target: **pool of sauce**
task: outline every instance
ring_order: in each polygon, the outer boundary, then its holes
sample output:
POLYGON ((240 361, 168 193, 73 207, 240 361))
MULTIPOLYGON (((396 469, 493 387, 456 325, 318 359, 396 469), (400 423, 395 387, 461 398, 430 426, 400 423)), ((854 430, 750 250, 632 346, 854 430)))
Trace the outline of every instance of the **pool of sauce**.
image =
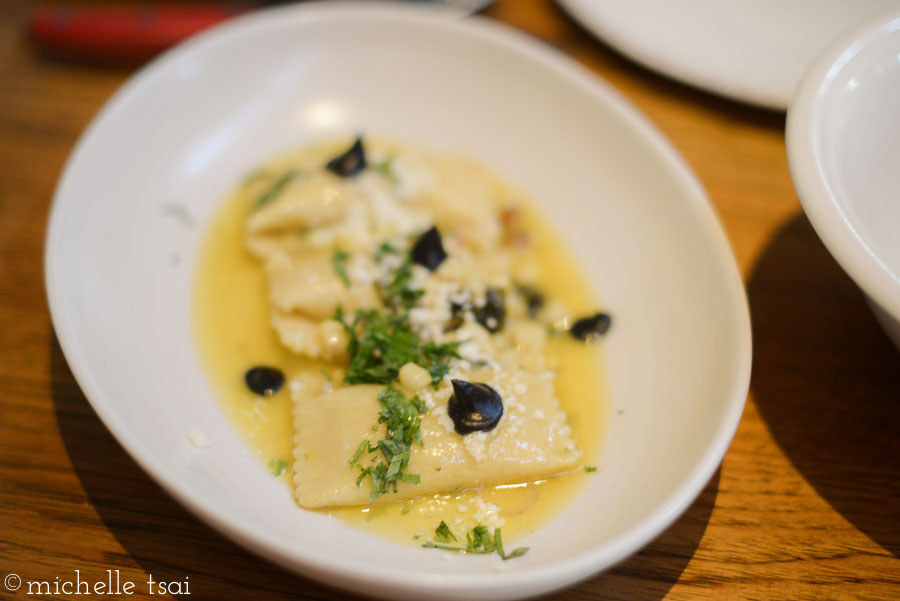
MULTIPOLYGON (((319 373, 332 366, 295 355, 280 344, 269 322, 269 303, 262 265, 244 248, 244 224, 254 200, 240 190, 224 203, 205 234, 196 268, 193 314, 194 334, 211 389, 221 408, 252 452, 271 473, 292 487, 293 427, 289 386, 267 399, 249 392, 244 382, 245 371, 256 365, 279 366, 290 377, 306 369, 319 373)), ((550 339, 545 353, 556 370, 556 393, 585 455, 581 465, 573 471, 532 482, 524 482, 360 507, 325 510, 336 518, 391 540, 420 543, 431 537, 442 519, 464 543, 464 532, 478 524, 476 498, 496 506, 505 522, 502 526, 504 541, 513 541, 541 527, 568 504, 590 475, 583 467, 598 465, 598 450, 608 419, 601 345, 587 347, 566 335, 550 339)), ((538 285, 546 296, 562 300, 575 316, 592 314, 600 308, 566 245, 527 204, 520 207, 532 241, 531 250, 539 267, 538 285)))

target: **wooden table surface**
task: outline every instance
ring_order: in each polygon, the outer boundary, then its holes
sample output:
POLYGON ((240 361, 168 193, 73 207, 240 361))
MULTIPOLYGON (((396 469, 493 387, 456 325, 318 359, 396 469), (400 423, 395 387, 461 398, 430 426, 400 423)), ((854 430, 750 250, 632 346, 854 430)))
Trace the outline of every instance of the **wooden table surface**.
MULTIPOLYGON (((549 0, 500 0, 485 13, 535 35, 568 54, 614 86, 660 127, 699 175, 724 223, 745 280, 753 319, 754 361, 750 394, 740 426, 719 471, 689 510, 653 543, 612 570, 556 594, 552 598, 637 600, 682 599, 800 600, 805 599, 900 599, 900 355, 878 328, 859 291, 834 262, 804 217, 789 176, 783 135, 784 115, 739 105, 672 82, 630 62, 590 36, 549 0)), ((71 579, 75 570, 95 579, 114 568, 126 579, 141 583, 149 573, 190 581, 190 599, 341 599, 347 595, 280 570, 230 542, 190 515, 146 476, 111 437, 80 391, 55 340, 44 296, 42 260, 45 225, 54 186, 69 151, 92 116, 129 75, 132 69, 79 65, 38 55, 26 42, 22 27, 30 4, 21 0, 0 1, 0 578, 15 573, 27 580, 71 579)), ((24 598, 24 590, 14 594, 0 586, 0 598, 24 598)))

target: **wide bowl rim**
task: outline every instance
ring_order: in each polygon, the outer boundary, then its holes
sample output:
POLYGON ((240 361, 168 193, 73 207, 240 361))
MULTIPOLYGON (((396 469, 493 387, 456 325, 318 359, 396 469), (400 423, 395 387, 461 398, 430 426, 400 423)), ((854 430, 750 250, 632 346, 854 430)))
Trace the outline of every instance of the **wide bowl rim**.
POLYGON ((242 545, 293 571, 344 588, 373 595, 373 587, 414 593, 485 598, 514 598, 531 596, 566 586, 616 564, 654 539, 690 505, 710 480, 725 454, 742 415, 749 385, 752 348, 749 307, 737 265, 723 227, 700 183, 687 164, 662 134, 621 95, 577 63, 524 33, 484 18, 451 19, 434 17, 428 10, 384 5, 314 4, 271 8, 241 17, 200 35, 171 50, 138 72, 106 103, 82 135, 67 162, 54 194, 45 244, 45 281, 52 320, 62 349, 76 379, 99 417, 126 451, 159 485, 196 515, 242 545), (297 27, 324 19, 408 20, 498 44, 560 74, 610 108, 674 170, 683 188, 684 206, 717 250, 716 265, 723 277, 722 287, 733 319, 733 341, 729 395, 721 400, 726 409, 704 454, 677 488, 627 535, 563 561, 555 560, 523 572, 442 576, 402 572, 403 582, 397 582, 397 573, 361 565, 345 566, 321 559, 312 549, 300 553, 298 547, 285 548, 277 538, 254 531, 235 510, 210 504, 198 491, 182 489, 160 460, 139 441, 126 438, 127 427, 80 351, 59 282, 61 232, 65 229, 63 210, 73 201, 66 197, 66 188, 108 116, 140 94, 156 77, 196 50, 268 25, 289 16, 297 27))
POLYGON ((836 38, 816 59, 807 70, 790 103, 786 121, 786 144, 789 169, 803 209, 822 242, 844 270, 865 293, 870 298, 895 320, 900 321, 900 282, 869 248, 862 235, 849 221, 839 207, 840 197, 833 176, 827 169, 821 147, 825 122, 825 106, 835 92, 835 84, 847 70, 853 68, 854 59, 875 41, 890 32, 900 30, 900 9, 893 7, 888 11, 881 11, 878 15, 852 27, 836 38))

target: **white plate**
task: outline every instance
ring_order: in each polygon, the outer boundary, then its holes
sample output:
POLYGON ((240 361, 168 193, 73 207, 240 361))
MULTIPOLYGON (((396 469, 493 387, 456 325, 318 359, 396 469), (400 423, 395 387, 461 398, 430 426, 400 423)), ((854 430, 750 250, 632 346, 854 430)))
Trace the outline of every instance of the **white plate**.
POLYGON ((746 298, 726 238, 697 180, 662 136, 615 93, 573 63, 526 36, 480 19, 451 20, 405 6, 288 5, 233 21, 170 52, 136 75, 103 109, 79 142, 57 188, 45 251, 48 295, 60 343, 82 388, 107 426, 144 469, 196 514, 248 548, 302 574, 366 594, 409 599, 507 599, 534 595, 573 583, 615 563, 653 539, 686 508, 708 481, 724 454, 742 412, 749 381, 750 335, 746 298), (387 542, 296 505, 286 487, 250 456, 220 411, 199 368, 189 321, 192 271, 200 233, 226 195, 253 166, 286 149, 361 131, 475 156, 505 178, 532 192, 567 237, 616 320, 607 342, 612 419, 597 477, 549 526, 519 542, 533 549, 498 572, 496 557, 457 556, 443 561, 441 552, 387 542), (192 425, 205 432, 213 445, 204 451, 190 447, 184 434, 192 425), (185 205, 198 226, 189 229, 164 209, 173 202, 185 205))
POLYGON ((569 13, 591 31, 625 54, 649 68, 699 88, 741 101, 777 110, 785 110, 805 69, 823 47, 849 24, 898 0, 628 0, 557 0, 569 13))

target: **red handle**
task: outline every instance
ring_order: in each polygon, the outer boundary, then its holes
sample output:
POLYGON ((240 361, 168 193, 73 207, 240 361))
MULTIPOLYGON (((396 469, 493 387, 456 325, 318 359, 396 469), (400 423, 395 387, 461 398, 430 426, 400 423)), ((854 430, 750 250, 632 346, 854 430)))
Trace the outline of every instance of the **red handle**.
POLYGON ((196 33, 252 8, 250 4, 237 7, 212 4, 174 5, 141 5, 55 6, 40 8, 33 13, 29 25, 29 35, 36 44, 43 48, 68 57, 102 61, 143 60, 196 33))

